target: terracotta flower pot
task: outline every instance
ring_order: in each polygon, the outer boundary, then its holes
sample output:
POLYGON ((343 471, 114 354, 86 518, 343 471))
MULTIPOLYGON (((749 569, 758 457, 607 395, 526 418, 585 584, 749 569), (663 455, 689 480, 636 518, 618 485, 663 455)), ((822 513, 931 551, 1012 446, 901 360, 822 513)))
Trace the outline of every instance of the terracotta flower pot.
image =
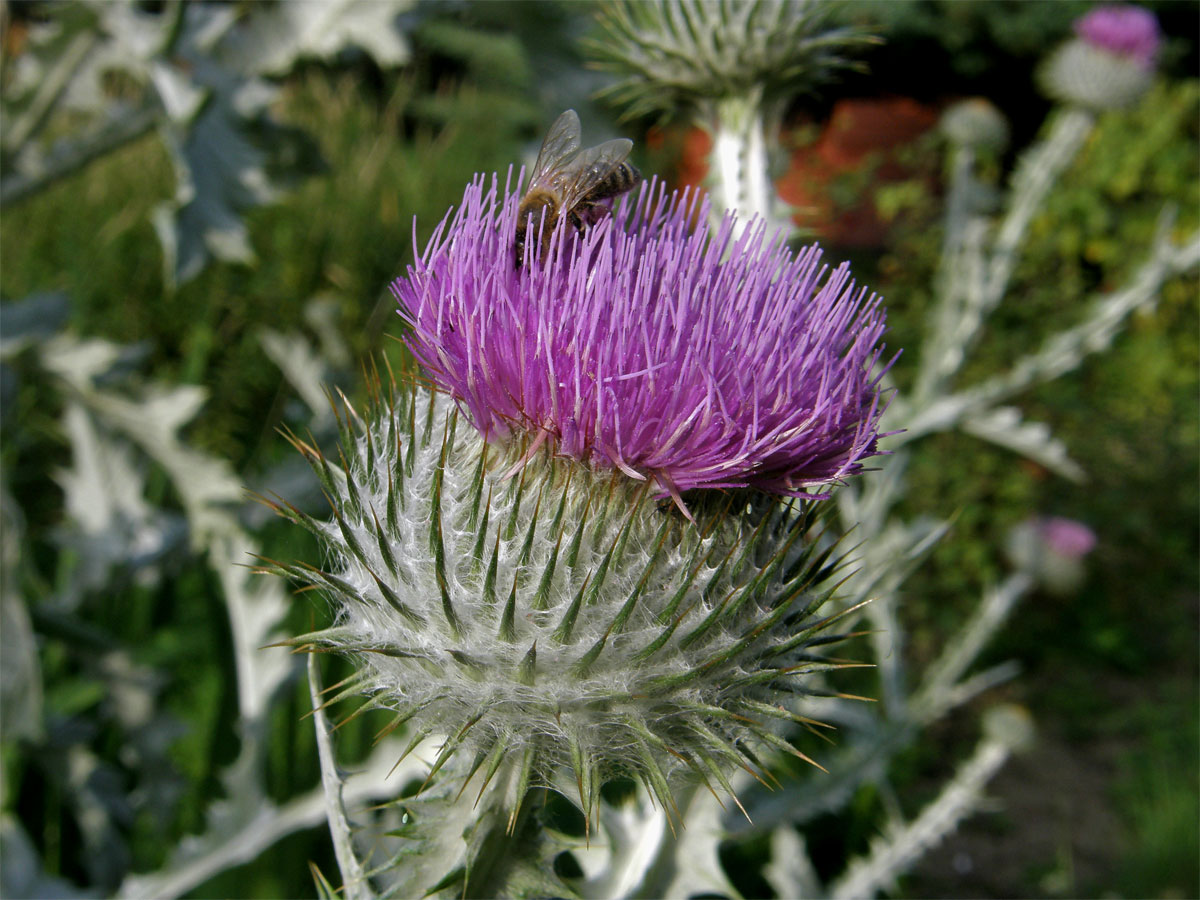
POLYGON ((897 159, 895 151, 919 137, 937 123, 938 110, 907 98, 849 99, 837 101, 815 144, 793 152, 789 168, 777 183, 780 196, 797 208, 795 223, 826 240, 843 246, 866 247, 880 246, 886 238, 887 224, 879 220, 871 197, 874 187, 911 177, 912 172, 897 159), (847 206, 835 201, 834 180, 856 173, 869 176, 857 202, 847 206))
MULTIPOLYGON (((877 217, 871 197, 873 187, 911 177, 912 171, 897 160, 895 150, 914 141, 937 123, 939 110, 907 98, 839 100, 814 143, 798 149, 792 154, 788 170, 776 181, 780 197, 797 208, 794 220, 801 227, 822 240, 844 246, 871 247, 883 244, 888 226, 877 217), (856 173, 868 174, 871 181, 863 186, 859 201, 848 207, 835 201, 835 181, 856 173)), ((691 128, 682 135, 675 179, 677 186, 702 186, 707 174, 707 158, 711 148, 711 137, 700 128, 691 128)), ((651 142, 663 146, 671 139, 661 133, 651 136, 651 142)))

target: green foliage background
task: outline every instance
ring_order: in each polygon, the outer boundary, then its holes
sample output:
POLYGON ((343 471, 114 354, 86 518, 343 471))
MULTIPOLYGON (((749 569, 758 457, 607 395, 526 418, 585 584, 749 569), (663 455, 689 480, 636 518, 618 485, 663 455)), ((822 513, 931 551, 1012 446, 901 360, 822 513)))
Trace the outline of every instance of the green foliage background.
MULTIPOLYGON (((1196 277, 1169 281, 1154 315, 1136 318, 1110 351, 1091 358, 1082 368, 1019 399, 1030 418, 1048 423, 1089 475, 1085 485, 1073 485, 999 450, 961 436, 939 436, 914 463, 909 501, 912 513, 957 512, 955 530, 909 583, 908 590, 927 625, 913 633, 913 654, 933 653, 948 622, 966 614, 972 584, 998 580, 1004 569, 1002 546, 1008 529, 1032 512, 1088 522, 1101 537, 1085 584, 1071 601, 1046 596, 1030 598, 987 655, 993 661, 1020 658, 1027 670, 1015 689, 1049 732, 1065 736, 1080 749, 1110 740, 1121 747, 1123 765, 1110 797, 1126 826, 1126 850, 1111 883, 1069 883, 1066 893, 1118 889, 1125 895, 1186 896, 1197 891, 1198 795, 1196 694, 1197 582, 1200 435, 1196 277), (1145 699, 1131 707, 1110 705, 1131 690, 1145 699)), ((1085 296, 1114 289, 1140 265, 1165 203, 1178 209, 1177 235, 1196 228, 1199 209, 1200 82, 1162 83, 1133 111, 1108 113, 1034 222, 1011 295, 963 371, 968 384, 1038 346, 1041 338, 1080 320, 1085 296)), ((894 246, 881 260, 893 329, 903 347, 917 345, 940 235, 923 227, 934 213, 927 194, 897 229, 894 246)))

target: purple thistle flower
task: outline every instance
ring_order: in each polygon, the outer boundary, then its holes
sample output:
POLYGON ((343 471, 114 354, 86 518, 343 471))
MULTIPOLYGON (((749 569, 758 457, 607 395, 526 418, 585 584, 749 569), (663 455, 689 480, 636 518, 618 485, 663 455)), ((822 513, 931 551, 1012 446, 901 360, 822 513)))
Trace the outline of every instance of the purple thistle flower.
POLYGON ((1152 69, 1161 43, 1161 36, 1156 18, 1150 11, 1129 4, 1110 4, 1095 8, 1074 23, 1075 34, 1090 45, 1133 60, 1146 71, 1152 69))
POLYGON ((459 210, 440 224, 423 255, 391 288, 412 331, 406 343, 437 385, 452 395, 488 440, 524 434, 533 439, 528 456, 547 443, 556 454, 656 482, 663 497, 694 489, 751 487, 789 496, 855 474, 877 449, 884 312, 877 297, 855 287, 845 263, 830 272, 815 245, 794 254, 755 222, 736 239, 732 213, 714 235, 704 224, 708 205, 695 193, 666 195, 661 185, 647 184, 610 217, 578 234, 564 224, 556 230, 544 263, 528 256, 523 266, 514 268, 512 252, 521 186, 500 193, 495 175, 488 190, 481 176, 468 187, 459 210))

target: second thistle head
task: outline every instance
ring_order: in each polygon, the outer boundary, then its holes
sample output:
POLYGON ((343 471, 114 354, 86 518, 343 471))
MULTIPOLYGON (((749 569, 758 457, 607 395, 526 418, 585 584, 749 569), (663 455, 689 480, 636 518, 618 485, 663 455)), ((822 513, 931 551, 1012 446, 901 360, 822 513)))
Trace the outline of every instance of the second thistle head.
POLYGON ((1131 106, 1146 93, 1152 83, 1155 63, 1161 44, 1161 35, 1155 16, 1149 11, 1130 4, 1107 4, 1095 8, 1074 23, 1075 37, 1057 49, 1042 68, 1041 79, 1045 91, 1054 99, 1097 111, 1131 106))

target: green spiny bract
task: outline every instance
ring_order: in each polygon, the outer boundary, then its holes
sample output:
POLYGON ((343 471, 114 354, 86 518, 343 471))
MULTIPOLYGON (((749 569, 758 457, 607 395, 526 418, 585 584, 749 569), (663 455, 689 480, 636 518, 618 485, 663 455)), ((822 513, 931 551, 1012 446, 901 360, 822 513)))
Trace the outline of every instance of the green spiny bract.
POLYGON ((577 462, 489 446, 463 421, 449 398, 414 387, 377 394, 365 419, 345 405, 339 465, 334 465, 308 443, 292 440, 312 464, 334 508, 331 520, 319 522, 287 504, 274 509, 317 534, 326 549, 327 567, 272 563, 267 569, 324 590, 336 612, 333 626, 292 640, 297 647, 351 653, 361 664, 357 676, 338 696, 367 693, 370 705, 395 711, 387 732, 406 724, 413 746, 432 734, 445 738, 429 777, 455 759, 454 772, 485 787, 503 764, 509 770, 510 826, 529 787, 568 784, 589 820, 605 778, 634 774, 671 810, 669 782, 686 769, 712 788, 728 790, 726 772, 756 766, 755 747, 784 749, 806 758, 777 735, 780 719, 812 725, 778 704, 779 692, 819 692, 803 675, 837 666, 814 652, 839 637, 826 631, 838 616, 819 617, 837 562, 827 544, 816 539, 808 506, 739 492, 689 496, 691 523, 670 502, 654 500, 648 487, 619 473, 593 472, 577 462))

